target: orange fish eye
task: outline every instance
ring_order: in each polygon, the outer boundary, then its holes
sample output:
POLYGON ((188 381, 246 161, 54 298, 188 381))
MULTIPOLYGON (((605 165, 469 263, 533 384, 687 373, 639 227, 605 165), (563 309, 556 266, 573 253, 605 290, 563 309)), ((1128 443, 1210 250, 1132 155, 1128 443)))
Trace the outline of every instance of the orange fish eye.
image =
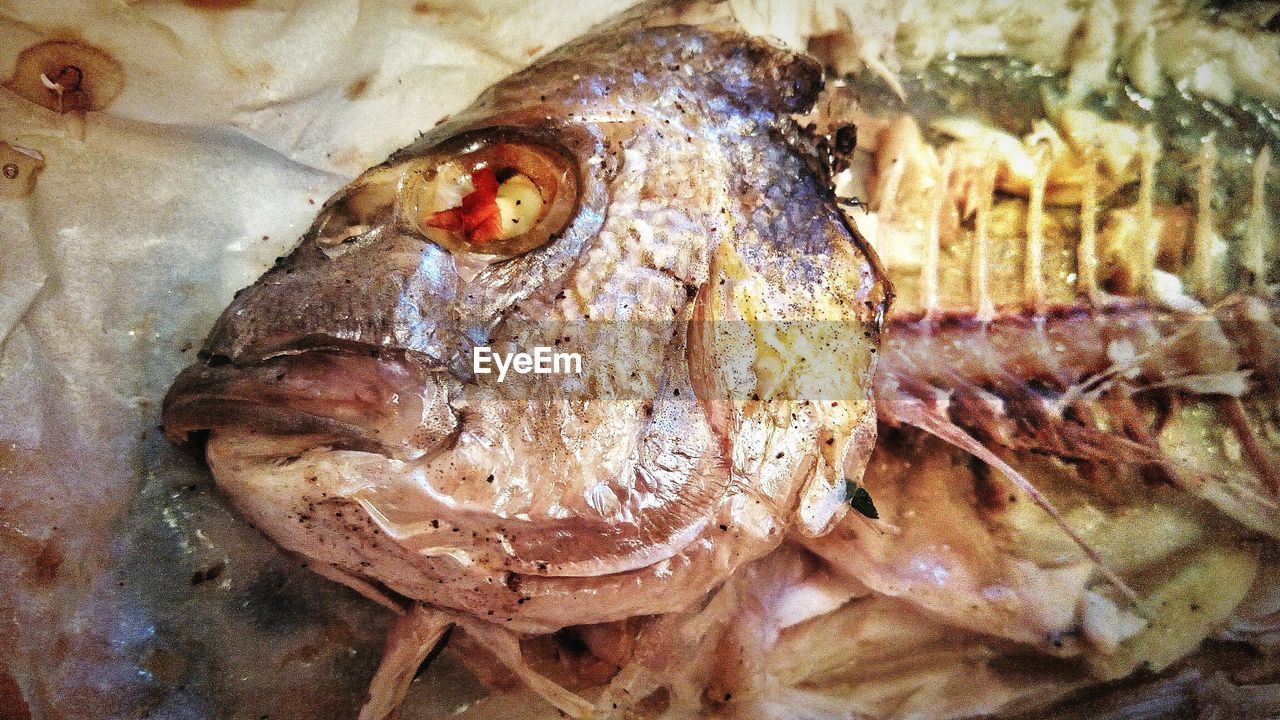
POLYGON ((569 223, 577 205, 577 183, 573 165, 566 155, 549 147, 527 142, 502 140, 442 160, 419 174, 416 182, 406 183, 402 200, 403 217, 427 238, 451 251, 506 256, 522 254, 546 244, 569 223))

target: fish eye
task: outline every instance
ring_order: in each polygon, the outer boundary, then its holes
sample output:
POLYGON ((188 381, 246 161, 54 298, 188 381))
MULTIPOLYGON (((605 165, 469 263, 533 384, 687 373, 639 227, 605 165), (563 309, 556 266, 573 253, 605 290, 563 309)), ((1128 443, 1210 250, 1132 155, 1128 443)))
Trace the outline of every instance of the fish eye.
POLYGON ((410 174, 400 188, 400 219, 435 243, 453 252, 464 252, 503 256, 519 255, 545 245, 570 222, 577 204, 578 187, 573 165, 566 154, 545 145, 521 139, 503 138, 464 144, 454 153, 440 154, 410 174))

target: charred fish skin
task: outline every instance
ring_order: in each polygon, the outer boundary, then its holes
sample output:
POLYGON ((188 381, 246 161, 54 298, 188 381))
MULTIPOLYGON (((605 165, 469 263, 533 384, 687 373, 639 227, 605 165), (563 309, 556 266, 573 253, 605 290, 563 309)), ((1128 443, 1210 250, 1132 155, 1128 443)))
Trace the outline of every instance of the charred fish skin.
POLYGON ((179 443, 208 430, 207 457, 218 484, 246 517, 281 545, 369 594, 392 593, 529 632, 685 609, 745 562, 774 549, 793 527, 820 534, 843 513, 844 476, 860 474, 875 440, 875 411, 870 389, 880 325, 890 293, 870 252, 839 211, 811 144, 790 117, 811 107, 823 85, 821 67, 812 60, 735 31, 642 26, 628 20, 563 47, 487 90, 472 107, 370 170, 329 201, 299 247, 238 296, 219 318, 198 362, 180 376, 163 403, 166 431, 179 443), (537 226, 564 209, 563 193, 574 193, 562 223, 509 237, 440 233, 480 193, 481 167, 497 167, 496 178, 545 177, 537 226), (465 362, 479 345, 528 347, 552 341, 567 348, 607 347, 630 370, 619 387, 617 366, 587 362, 582 377, 500 385, 471 374, 465 362), (790 358, 760 355, 762 326, 781 321, 825 327, 804 340, 838 350, 840 375, 821 404, 790 358), (461 205, 422 207, 422 196, 439 197, 444 169, 461 158, 474 165, 461 205))

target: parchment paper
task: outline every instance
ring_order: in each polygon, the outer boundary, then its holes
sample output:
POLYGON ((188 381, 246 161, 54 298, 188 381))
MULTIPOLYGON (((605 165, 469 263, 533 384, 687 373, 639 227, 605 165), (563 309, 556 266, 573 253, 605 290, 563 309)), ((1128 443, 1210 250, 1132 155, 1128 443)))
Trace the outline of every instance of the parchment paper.
MULTIPOLYGON (((168 446, 157 431, 159 399, 235 290, 247 284, 295 243, 325 198, 354 175, 468 103, 483 87, 624 7, 626 2, 536 0, 360 3, 353 0, 268 0, 223 10, 170 2, 31 2, 0 3, 0 75, 8 76, 19 51, 50 36, 76 37, 111 54, 125 68, 125 89, 104 112, 61 116, 0 89, 0 141, 37 150, 46 163, 29 198, 0 200, 0 618, 0 669, 0 717, 351 718, 382 647, 387 613, 301 568, 228 511, 199 462, 168 446)), ((477 691, 445 656, 409 698, 414 718, 448 713, 477 691)))

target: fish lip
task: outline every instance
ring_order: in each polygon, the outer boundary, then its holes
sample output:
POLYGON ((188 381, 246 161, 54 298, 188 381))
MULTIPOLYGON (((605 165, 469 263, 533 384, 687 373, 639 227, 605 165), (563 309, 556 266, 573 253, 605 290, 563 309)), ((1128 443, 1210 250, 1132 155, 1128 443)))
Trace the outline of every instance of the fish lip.
POLYGON ((435 363, 374 347, 357 348, 347 344, 328 345, 305 343, 277 349, 251 359, 233 359, 213 354, 181 371, 167 392, 160 407, 164 434, 177 446, 199 449, 210 431, 222 428, 245 428, 266 434, 285 436, 312 435, 326 438, 332 446, 345 449, 387 453, 393 448, 394 440, 379 428, 388 421, 384 399, 400 389, 406 389, 435 363), (348 383, 326 381, 317 375, 348 370, 348 383), (346 396, 326 391, 336 385, 346 396))

